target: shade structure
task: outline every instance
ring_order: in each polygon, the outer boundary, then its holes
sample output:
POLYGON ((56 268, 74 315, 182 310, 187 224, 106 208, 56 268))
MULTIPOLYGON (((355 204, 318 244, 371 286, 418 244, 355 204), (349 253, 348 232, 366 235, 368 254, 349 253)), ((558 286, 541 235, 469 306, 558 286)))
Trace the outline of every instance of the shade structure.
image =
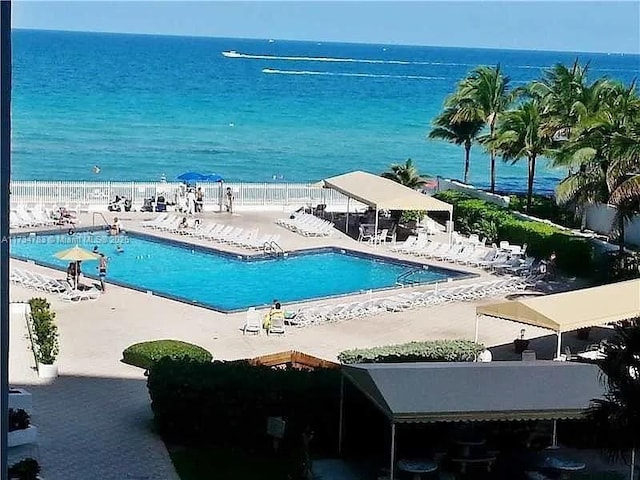
POLYGON ((640 280, 630 280, 606 285, 537 297, 510 301, 502 301, 476 307, 476 315, 484 315, 506 319, 526 324, 549 329, 558 333, 640 317, 640 280))
POLYGON ((453 206, 388 179, 369 173, 360 170, 326 179, 322 183, 327 188, 331 188, 340 192, 347 196, 377 209, 400 210, 419 210, 452 212, 453 206))
POLYGON ((522 420, 545 420, 575 418, 581 417, 594 398, 603 398, 605 387, 599 377, 599 368, 595 365, 583 363, 544 361, 531 362, 513 361, 488 362, 451 362, 348 365, 343 367, 343 374, 360 390, 394 423, 422 423, 460 421, 522 420))
POLYGON ((100 256, 84 249, 76 245, 69 249, 58 252, 54 255, 57 259, 68 261, 82 261, 97 260, 100 256))

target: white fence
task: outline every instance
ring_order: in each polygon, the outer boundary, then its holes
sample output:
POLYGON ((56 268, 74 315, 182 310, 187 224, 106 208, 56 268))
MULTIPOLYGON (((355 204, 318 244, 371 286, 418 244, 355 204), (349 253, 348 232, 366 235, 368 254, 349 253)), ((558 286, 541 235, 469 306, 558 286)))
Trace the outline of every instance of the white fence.
MULTIPOLYGON (((16 204, 84 205, 93 210, 104 210, 116 196, 129 198, 136 209, 143 204, 145 199, 161 195, 169 202, 175 202, 185 186, 179 183, 141 182, 79 182, 53 181, 12 181, 10 189, 11 204, 16 204)), ((347 197, 333 190, 310 184, 288 183, 203 183, 198 185, 203 190, 205 207, 218 206, 223 201, 226 188, 231 187, 234 193, 234 204, 236 208, 248 207, 277 208, 296 207, 309 205, 326 204, 328 208, 347 206, 347 197)), ((354 208, 358 206, 355 202, 351 202, 354 208)))
POLYGON ((465 193, 473 197, 493 203, 503 207, 508 207, 510 200, 508 196, 503 196, 487 192, 470 185, 438 177, 438 191, 454 190, 465 193))

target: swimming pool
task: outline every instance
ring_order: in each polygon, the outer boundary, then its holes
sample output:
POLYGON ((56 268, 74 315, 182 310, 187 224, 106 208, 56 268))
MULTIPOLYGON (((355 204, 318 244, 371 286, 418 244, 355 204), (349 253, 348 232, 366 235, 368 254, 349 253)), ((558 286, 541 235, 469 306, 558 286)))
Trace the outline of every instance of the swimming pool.
MULTIPOLYGON (((73 235, 59 234, 20 235, 11 238, 11 256, 64 270, 69 263, 54 258, 54 253, 78 245, 90 251, 95 246, 109 258, 107 280, 120 285, 226 312, 270 304, 276 298, 282 302, 301 301, 393 287, 396 283, 398 276, 412 269, 417 271, 410 276, 411 280, 420 283, 440 282, 466 275, 462 272, 432 267, 424 269, 418 264, 394 261, 386 258, 331 248, 290 252, 287 257, 246 257, 142 234, 131 233, 113 238, 102 232, 77 232, 73 235), (117 243, 123 247, 123 253, 117 253, 117 243)), ((82 263, 82 271, 85 276, 97 278, 97 261, 82 263)))

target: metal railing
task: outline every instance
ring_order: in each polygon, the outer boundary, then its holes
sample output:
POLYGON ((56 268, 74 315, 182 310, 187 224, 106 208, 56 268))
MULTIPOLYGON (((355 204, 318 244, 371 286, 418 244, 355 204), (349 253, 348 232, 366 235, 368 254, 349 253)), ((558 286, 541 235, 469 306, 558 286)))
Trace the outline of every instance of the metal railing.
MULTIPOLYGON (((74 207, 80 205, 96 208, 106 208, 110 201, 117 196, 129 198, 134 206, 142 205, 145 199, 163 195, 167 201, 174 202, 184 190, 184 185, 177 182, 120 182, 56 181, 11 181, 10 198, 12 204, 49 204, 74 207)), ((292 183, 203 183, 196 185, 202 189, 205 206, 224 205, 227 187, 231 187, 234 197, 234 206, 298 206, 313 206, 324 203, 329 206, 346 205, 347 197, 336 191, 323 188, 314 184, 292 183)), ((351 202, 353 208, 359 207, 358 202, 351 202)))

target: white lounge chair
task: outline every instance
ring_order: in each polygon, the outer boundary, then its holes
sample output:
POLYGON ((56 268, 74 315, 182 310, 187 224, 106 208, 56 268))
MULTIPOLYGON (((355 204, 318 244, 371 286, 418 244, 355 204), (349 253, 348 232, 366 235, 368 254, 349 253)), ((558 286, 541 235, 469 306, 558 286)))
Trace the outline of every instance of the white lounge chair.
POLYGON ((262 329, 262 325, 260 313, 256 311, 255 307, 250 307, 246 313, 246 317, 245 324, 243 328, 243 334, 250 333, 260 334, 262 329))

